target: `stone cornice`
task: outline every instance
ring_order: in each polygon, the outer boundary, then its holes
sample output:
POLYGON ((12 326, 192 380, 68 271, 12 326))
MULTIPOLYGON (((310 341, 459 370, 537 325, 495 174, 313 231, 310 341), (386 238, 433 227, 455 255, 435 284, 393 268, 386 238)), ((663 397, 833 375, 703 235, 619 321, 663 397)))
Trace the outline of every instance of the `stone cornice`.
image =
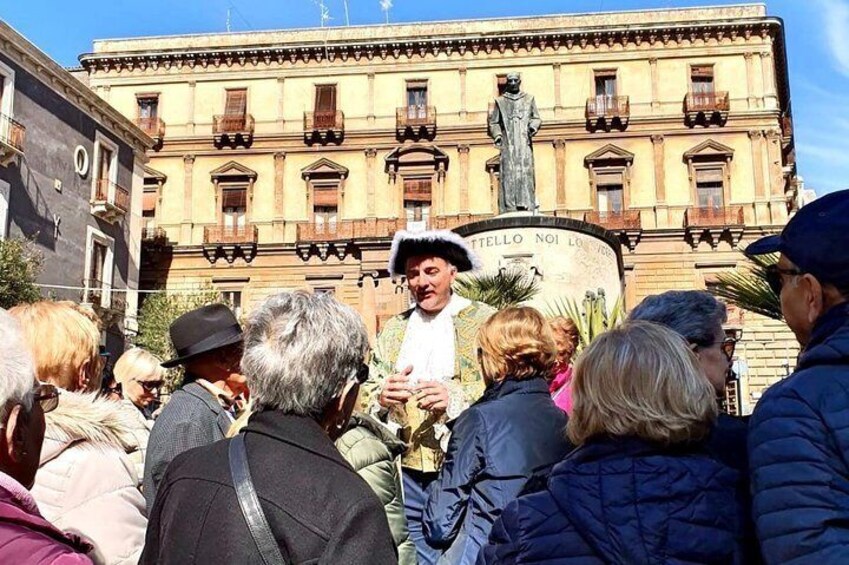
POLYGON ((143 151, 154 146, 154 141, 133 123, 94 93, 90 89, 8 25, 0 19, 0 51, 31 75, 107 128, 113 133, 120 135, 139 155, 143 155, 143 151))
MULTIPOLYGON (((162 38, 157 49, 121 49, 123 41, 114 42, 115 51, 100 51, 80 56, 80 62, 90 73, 101 72, 143 71, 164 72, 187 69, 268 67, 346 62, 431 59, 441 56, 491 54, 550 53, 582 51, 601 52, 616 50, 648 50, 660 46, 673 47, 729 44, 754 37, 776 39, 781 37, 782 25, 779 19, 766 17, 749 17, 727 20, 611 26, 600 25, 556 30, 511 30, 505 19, 504 31, 492 31, 484 34, 434 35, 411 35, 369 40, 326 39, 300 42, 249 42, 222 47, 168 47, 170 38, 162 38)), ((153 46, 152 40, 142 40, 141 44, 153 46)))

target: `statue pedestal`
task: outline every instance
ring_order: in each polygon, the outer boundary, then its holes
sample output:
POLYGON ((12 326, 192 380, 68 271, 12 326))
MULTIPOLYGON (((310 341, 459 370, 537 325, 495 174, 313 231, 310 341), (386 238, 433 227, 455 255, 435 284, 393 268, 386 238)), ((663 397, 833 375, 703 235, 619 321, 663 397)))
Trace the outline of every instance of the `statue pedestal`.
POLYGON ((621 297, 623 288, 623 264, 619 239, 613 234, 598 226, 573 219, 534 215, 528 212, 516 212, 502 215, 495 218, 464 225, 453 230, 466 240, 482 260, 485 272, 489 273, 512 269, 524 270, 539 280, 540 292, 529 304, 545 312, 551 304, 563 299, 576 300, 580 305, 589 290, 596 293, 603 288, 609 309, 621 297))

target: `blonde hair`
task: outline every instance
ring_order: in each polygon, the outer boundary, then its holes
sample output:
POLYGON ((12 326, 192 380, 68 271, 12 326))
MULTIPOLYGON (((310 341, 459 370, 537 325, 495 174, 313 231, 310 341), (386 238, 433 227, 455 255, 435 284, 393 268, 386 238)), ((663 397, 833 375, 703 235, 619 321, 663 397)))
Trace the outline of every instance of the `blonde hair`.
POLYGON ((632 436, 667 445, 699 440, 706 436, 717 415, 715 393, 702 371, 699 361, 680 336, 666 327, 643 321, 632 321, 599 336, 582 354, 576 363, 572 387, 573 409, 567 428, 569 438, 576 444, 581 444, 595 435, 632 436))
POLYGON ((39 381, 52 383, 64 389, 73 391, 78 389, 78 377, 83 366, 88 362, 88 390, 97 390, 100 386, 103 364, 99 356, 100 332, 96 315, 69 301, 41 301, 31 304, 24 304, 13 307, 8 311, 20 322, 23 337, 29 348, 34 362, 36 377, 39 381))
POLYGON ((162 360, 158 357, 144 349, 136 347, 128 350, 119 357, 114 366, 113 371, 116 382, 122 383, 126 383, 134 378, 138 378, 141 380, 162 380, 164 375, 165 371, 161 366, 162 360))
POLYGON ((580 335, 574 321, 569 318, 562 316, 558 316, 549 320, 549 322, 557 349, 557 363, 562 366, 567 366, 572 360, 580 341, 580 335))
POLYGON ((550 377, 556 358, 556 346, 548 323, 538 311, 530 307, 511 307, 498 312, 483 324, 478 335, 478 341, 481 370, 488 381, 499 381, 507 378, 522 380, 537 376, 550 377))

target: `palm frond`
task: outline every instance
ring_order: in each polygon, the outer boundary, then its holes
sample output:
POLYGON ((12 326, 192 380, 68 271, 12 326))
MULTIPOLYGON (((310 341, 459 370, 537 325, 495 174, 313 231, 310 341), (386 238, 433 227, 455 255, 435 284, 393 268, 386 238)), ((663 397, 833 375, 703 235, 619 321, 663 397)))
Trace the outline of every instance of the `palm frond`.
POLYGON ((558 298, 548 303, 544 310, 545 315, 552 317, 562 316, 570 319, 574 322, 580 337, 579 349, 586 347, 597 337, 609 329, 619 325, 624 317, 624 304, 621 296, 608 312, 604 299, 589 292, 581 305, 576 300, 567 298, 558 298))
POLYGON ((455 290, 459 295, 471 300, 483 302, 499 310, 509 307, 518 305, 535 297, 540 291, 539 283, 531 274, 515 269, 510 269, 492 273, 486 273, 478 275, 464 275, 457 278, 455 282, 455 290))
POLYGON ((772 290, 767 282, 766 275, 766 268, 778 261, 778 255, 765 255, 748 258, 749 264, 742 269, 717 275, 717 284, 710 286, 710 292, 729 303, 742 309, 777 320, 783 319, 779 297, 772 290))

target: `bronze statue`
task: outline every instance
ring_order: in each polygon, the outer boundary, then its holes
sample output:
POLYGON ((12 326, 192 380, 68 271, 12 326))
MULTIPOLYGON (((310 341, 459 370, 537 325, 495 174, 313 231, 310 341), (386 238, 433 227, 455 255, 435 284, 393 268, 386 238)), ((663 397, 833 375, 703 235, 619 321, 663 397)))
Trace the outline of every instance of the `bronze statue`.
POLYGON ((524 210, 532 211, 536 208, 534 163, 532 140, 541 127, 541 121, 533 95, 520 91, 521 79, 517 73, 509 73, 507 77, 505 92, 495 100, 495 106, 489 118, 489 134, 500 149, 500 172, 499 213, 511 212, 524 210))

